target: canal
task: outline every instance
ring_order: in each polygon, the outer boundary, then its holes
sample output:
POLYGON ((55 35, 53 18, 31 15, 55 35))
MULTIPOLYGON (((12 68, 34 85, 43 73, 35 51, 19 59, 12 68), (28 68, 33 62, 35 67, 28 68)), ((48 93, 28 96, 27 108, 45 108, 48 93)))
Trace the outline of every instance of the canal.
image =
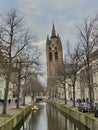
POLYGON ((39 109, 36 111, 32 111, 28 118, 25 122, 23 126, 19 129, 16 130, 89 130, 89 129, 83 126, 83 125, 76 121, 68 117, 62 113, 56 108, 46 103, 39 103, 38 106, 39 109))

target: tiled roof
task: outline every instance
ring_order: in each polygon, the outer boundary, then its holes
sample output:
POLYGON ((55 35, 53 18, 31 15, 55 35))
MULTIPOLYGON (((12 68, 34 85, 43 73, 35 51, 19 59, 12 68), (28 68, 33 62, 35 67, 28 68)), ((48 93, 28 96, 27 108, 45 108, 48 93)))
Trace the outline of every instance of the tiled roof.
POLYGON ((96 49, 91 55, 90 57, 92 58, 98 56, 98 49, 96 49))

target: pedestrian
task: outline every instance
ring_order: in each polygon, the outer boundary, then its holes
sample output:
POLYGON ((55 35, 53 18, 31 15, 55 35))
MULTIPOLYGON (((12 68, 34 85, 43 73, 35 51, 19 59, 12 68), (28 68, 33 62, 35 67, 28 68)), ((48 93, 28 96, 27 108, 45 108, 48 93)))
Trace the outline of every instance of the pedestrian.
POLYGON ((11 103, 11 99, 8 100, 9 106, 11 103))
POLYGON ((73 100, 71 96, 70 100, 72 101, 73 100))
POLYGON ((88 98, 86 99, 86 103, 89 107, 90 103, 90 102, 88 98))
POLYGON ((85 98, 83 98, 83 102, 85 102, 85 98))
POLYGON ((17 104, 17 99, 15 99, 15 103, 17 104))

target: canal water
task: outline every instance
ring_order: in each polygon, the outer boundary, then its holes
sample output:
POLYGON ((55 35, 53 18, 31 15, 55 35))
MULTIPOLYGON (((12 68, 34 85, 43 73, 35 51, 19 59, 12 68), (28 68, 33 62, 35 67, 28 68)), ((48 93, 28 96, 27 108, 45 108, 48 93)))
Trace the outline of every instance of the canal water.
POLYGON ((16 130, 89 130, 89 129, 85 127, 78 122, 66 116, 62 113, 56 108, 46 103, 39 103, 38 106, 39 109, 36 111, 32 111, 28 118, 25 122, 23 126, 19 129, 16 130))

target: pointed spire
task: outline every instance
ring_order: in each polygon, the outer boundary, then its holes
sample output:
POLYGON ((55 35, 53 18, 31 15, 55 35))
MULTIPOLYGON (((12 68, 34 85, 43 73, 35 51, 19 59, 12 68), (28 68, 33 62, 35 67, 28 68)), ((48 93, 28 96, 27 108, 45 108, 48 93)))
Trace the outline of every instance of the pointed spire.
POLYGON ((46 43, 49 44, 49 36, 47 34, 47 38, 46 43))
POLYGON ((56 37, 56 35, 54 23, 53 22, 52 31, 52 36, 50 37, 56 37))
POLYGON ((62 42, 61 44, 61 39, 58 33, 57 38, 57 45, 58 43, 61 47, 62 42))

